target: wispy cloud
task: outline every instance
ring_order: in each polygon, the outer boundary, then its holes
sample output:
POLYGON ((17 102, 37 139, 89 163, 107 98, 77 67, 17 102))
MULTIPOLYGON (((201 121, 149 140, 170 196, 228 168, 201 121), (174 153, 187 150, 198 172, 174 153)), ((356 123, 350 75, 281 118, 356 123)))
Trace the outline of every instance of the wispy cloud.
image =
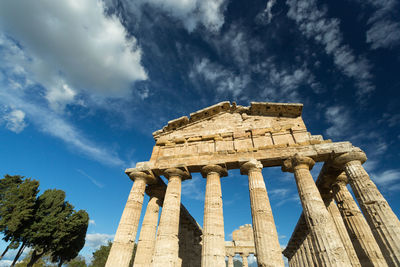
POLYGON ((196 62, 193 67, 189 75, 191 79, 197 83, 196 79, 201 79, 212 86, 216 86, 216 92, 220 94, 229 93, 236 97, 242 93, 250 83, 250 76, 247 74, 236 73, 232 71, 227 69, 220 65, 212 62, 208 58, 203 58, 196 62))
MULTIPOLYGON (((104 187, 104 185, 95 179, 91 176, 89 175, 85 172, 83 170, 77 169, 78 172, 82 175, 88 178, 91 182, 97 186, 97 187, 102 188, 104 187)), ((93 222, 94 224, 94 221, 93 222)))
POLYGON ((11 131, 16 132, 14 133, 19 133, 24 130, 24 129, 27 125, 26 121, 25 120, 25 113, 21 110, 15 109, 7 113, 3 116, 3 119, 5 123, 5 127, 11 131))
POLYGON ((204 193, 202 182, 201 184, 201 179, 204 179, 197 175, 191 179, 187 180, 183 183, 182 184, 182 195, 186 197, 191 199, 203 201, 205 196, 205 191, 204 193))
POLYGON ((350 117, 348 109, 342 106, 331 106, 326 109, 325 113, 325 117, 326 121, 330 124, 330 126, 326 131, 326 133, 328 137, 337 138, 345 136, 348 134, 348 130, 351 124, 351 117, 350 117))
POLYGON ((107 165, 121 166, 125 165, 124 161, 120 159, 116 153, 106 148, 100 146, 89 140, 81 131, 64 119, 58 114, 48 109, 41 107, 30 102, 21 95, 15 93, 12 95, 4 90, 0 92, 0 104, 17 108, 23 111, 26 115, 30 122, 36 126, 39 130, 44 132, 63 141, 74 150, 91 158, 107 165))
POLYGON ((353 51, 348 45, 344 44, 342 34, 339 27, 340 21, 335 18, 329 18, 326 9, 319 8, 316 0, 287 0, 289 10, 287 14, 289 18, 295 20, 301 32, 308 38, 312 38, 318 43, 323 45, 327 54, 333 56, 334 63, 345 75, 355 80, 358 91, 358 97, 362 96, 374 90, 375 86, 372 82, 373 77, 370 71, 371 67, 370 63, 365 58, 356 56, 353 51))
POLYGON ((400 169, 389 169, 391 170, 387 170, 380 173, 372 173, 371 176, 373 180, 374 181, 380 186, 389 191, 399 191, 400 189, 400 169))
POLYGON ((161 11, 175 19, 179 20, 187 31, 192 32, 200 25, 204 26, 208 30, 212 32, 218 32, 224 23, 224 13, 226 6, 226 0, 191 0, 187 1, 165 0, 162 1, 158 0, 141 0, 133 1, 123 0, 122 2, 126 8, 138 19, 143 15, 141 13, 150 8, 155 8, 161 11))

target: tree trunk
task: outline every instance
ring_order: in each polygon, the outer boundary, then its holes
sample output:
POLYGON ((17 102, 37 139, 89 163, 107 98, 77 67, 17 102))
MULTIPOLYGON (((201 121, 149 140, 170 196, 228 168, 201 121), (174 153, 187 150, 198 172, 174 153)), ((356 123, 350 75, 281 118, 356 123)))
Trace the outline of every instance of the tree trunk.
POLYGON ((16 255, 13 262, 10 267, 13 267, 16 263, 19 258, 23 252, 24 248, 25 250, 26 241, 24 241, 21 246, 16 255))
POLYGON ((32 254, 31 258, 28 264, 27 263, 27 267, 32 267, 37 260, 39 260, 44 253, 44 252, 37 254, 36 249, 35 249, 32 254))
POLYGON ((58 267, 62 267, 63 261, 61 259, 59 263, 58 262, 58 267))
POLYGON ((0 261, 2 259, 9 249, 12 243, 12 241, 6 248, 0 257, 0 261))

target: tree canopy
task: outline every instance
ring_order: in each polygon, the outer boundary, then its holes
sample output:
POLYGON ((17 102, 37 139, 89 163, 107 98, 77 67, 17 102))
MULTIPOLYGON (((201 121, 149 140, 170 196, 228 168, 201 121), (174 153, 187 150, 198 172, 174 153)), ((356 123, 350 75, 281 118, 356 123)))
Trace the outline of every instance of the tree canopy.
POLYGON ((0 232, 4 234, 3 240, 11 242, 3 254, 4 255, 9 248, 17 248, 19 243, 22 243, 14 260, 13 265, 22 253, 25 247, 31 247, 30 259, 26 266, 33 266, 44 255, 48 255, 52 262, 57 262, 60 267, 65 262, 69 261, 75 258, 84 245, 89 219, 87 212, 83 210, 75 211, 73 206, 69 202, 65 200, 65 191, 54 189, 47 190, 39 196, 39 182, 16 175, 15 176, 5 175, 0 181, 0 232))

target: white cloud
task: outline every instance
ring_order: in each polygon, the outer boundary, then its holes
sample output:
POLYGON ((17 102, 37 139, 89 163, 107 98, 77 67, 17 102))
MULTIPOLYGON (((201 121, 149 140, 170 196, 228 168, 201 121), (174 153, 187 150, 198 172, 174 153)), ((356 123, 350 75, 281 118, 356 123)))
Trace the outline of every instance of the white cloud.
POLYGON ((95 220, 90 219, 89 221, 89 225, 96 225, 95 220))
POLYGON ((142 14, 139 14, 149 6, 156 8, 166 13, 170 16, 181 21, 186 29, 191 33, 200 24, 210 31, 217 33, 224 23, 224 13, 226 6, 226 0, 145 0, 129 1, 125 0, 125 5, 129 10, 138 17, 142 14))
POLYGON ((345 136, 349 134, 348 132, 349 126, 351 122, 350 117, 347 110, 344 107, 340 106, 333 106, 326 109, 325 113, 325 117, 327 122, 332 125, 326 130, 326 133, 329 138, 330 137, 337 138, 345 136))
POLYGON ((189 74, 192 79, 196 79, 201 78, 207 82, 212 84, 212 86, 215 86, 217 92, 221 94, 225 93, 229 93, 236 97, 244 91, 249 84, 251 80, 249 74, 236 74, 220 65, 212 62, 205 58, 201 59, 201 60, 194 64, 193 68, 189 74))
POLYGON ((85 247, 89 248, 94 249, 94 250, 98 248, 102 245, 107 245, 108 241, 112 241, 115 235, 96 233, 93 234, 87 234, 86 237, 85 247))
POLYGON ((381 20, 372 24, 371 28, 367 31, 366 36, 367 40, 366 41, 371 44, 371 49, 384 48, 392 48, 400 43, 400 23, 388 20, 381 20))
POLYGON ((98 0, 89 0, 84 2, 76 0, 56 2, 49 0, 39 1, 0 1, 0 28, 8 37, 3 36, 0 45, 5 42, 8 47, 12 47, 15 53, 7 56, 2 61, 12 60, 7 65, 16 65, 34 82, 40 84, 46 88, 46 98, 53 109, 62 109, 67 104, 73 101, 77 93, 85 92, 108 97, 120 97, 129 95, 133 81, 148 79, 147 75, 141 63, 141 51, 134 37, 129 35, 116 16, 105 16, 103 2, 98 0))
POLYGON ((400 178, 400 170, 398 169, 391 169, 380 173, 372 173, 371 176, 373 180, 374 181, 375 181, 377 185, 381 186, 386 189, 390 191, 396 191, 400 190, 400 182, 399 184, 400 178))
POLYGON ((0 91, 0 104, 7 106, 11 106, 23 111, 27 116, 28 119, 40 130, 52 136, 60 139, 75 150, 93 159, 108 165, 122 166, 126 164, 113 152, 92 142, 75 127, 67 121, 63 119, 60 115, 46 108, 41 107, 30 102, 16 92, 12 95, 5 90, 2 91, 0 91))
POLYGON ((370 43, 372 49, 385 48, 392 48, 400 44, 400 23, 398 19, 396 11, 399 9, 399 5, 398 1, 394 0, 366 0, 368 1, 354 0, 359 3, 363 6, 368 5, 374 8, 375 10, 372 15, 368 20, 367 24, 370 28, 366 31, 366 39, 367 43, 370 43))
POLYGON ((91 176, 89 175, 85 172, 83 170, 77 169, 77 170, 79 173, 87 178, 95 185, 99 188, 103 188, 104 186, 103 184, 91 176))
POLYGON ((258 22, 260 22, 264 24, 269 24, 273 18, 272 9, 276 3, 276 0, 269 0, 267 3, 266 7, 262 12, 258 14, 256 18, 258 22))
POLYGON ((3 116, 3 118, 5 122, 5 127, 11 131, 15 132, 16 133, 20 133, 27 125, 25 121, 25 113, 21 110, 16 109, 3 116))
POLYGON ((287 0, 287 4, 289 5, 288 17, 295 20, 301 32, 308 38, 314 38, 315 41, 323 45, 327 54, 333 56, 334 63, 345 75, 355 80, 358 90, 358 95, 361 96, 375 89, 375 87, 372 82, 372 74, 369 72, 371 67, 368 61, 362 57, 356 57, 348 45, 343 44, 343 39, 339 25, 339 20, 334 18, 328 18, 327 11, 324 9, 319 9, 315 0, 287 0))
POLYGON ((203 201, 205 197, 205 194, 202 188, 204 187, 201 180, 202 178, 198 175, 194 175, 192 178, 182 183, 182 195, 186 197, 191 199, 203 201))

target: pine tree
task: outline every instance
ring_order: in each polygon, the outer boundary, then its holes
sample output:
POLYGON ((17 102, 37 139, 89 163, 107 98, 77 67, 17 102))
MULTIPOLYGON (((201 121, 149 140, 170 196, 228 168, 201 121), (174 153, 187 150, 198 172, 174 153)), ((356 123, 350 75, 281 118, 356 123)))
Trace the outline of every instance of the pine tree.
MULTIPOLYGON (((23 238, 21 237, 30 224, 34 215, 35 203, 38 192, 39 182, 35 180, 27 179, 23 179, 24 177, 17 175, 14 176, 6 175, 0 181, 0 232, 4 235, 3 239, 10 243, 6 248, 0 258, 3 257, 9 248, 16 249, 23 238)), ((23 246, 21 246, 20 250, 22 254, 23 246)))
POLYGON ((62 225, 60 225, 54 236, 52 252, 52 262, 58 262, 60 267, 64 262, 74 259, 77 256, 79 252, 83 247, 85 243, 86 232, 88 227, 89 219, 87 212, 83 210, 79 210, 78 212, 73 212, 72 215, 67 218, 62 225))
POLYGON ((43 194, 38 197, 36 204, 36 211, 33 222, 29 230, 24 237, 30 246, 34 248, 31 259, 27 266, 31 266, 43 255, 51 251, 54 246, 54 237, 59 227, 62 227, 67 217, 71 215, 73 211, 73 206, 65 201, 65 191, 53 189, 51 190, 46 190, 43 194))

